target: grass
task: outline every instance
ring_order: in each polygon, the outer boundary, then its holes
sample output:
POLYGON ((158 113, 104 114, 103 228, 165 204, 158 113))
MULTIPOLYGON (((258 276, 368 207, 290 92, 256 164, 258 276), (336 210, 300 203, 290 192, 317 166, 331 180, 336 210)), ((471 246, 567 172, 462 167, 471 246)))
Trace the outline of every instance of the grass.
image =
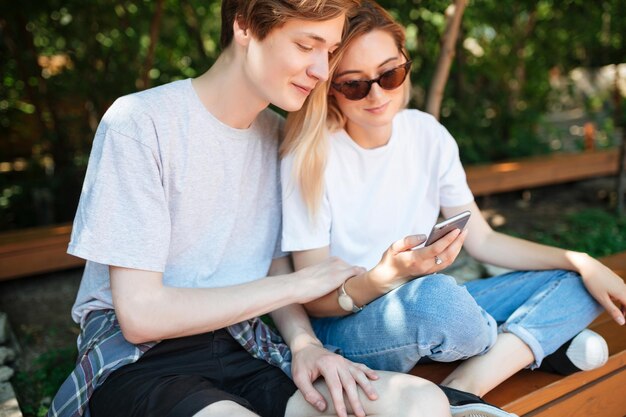
MULTIPOLYGON (((15 374, 11 381, 15 391, 21 411, 25 417, 36 417, 45 416, 49 407, 51 400, 60 386, 74 368, 77 355, 76 340, 79 330, 77 325, 67 318, 63 323, 58 323, 54 320, 56 312, 47 308, 48 317, 39 314, 35 314, 38 318, 37 322, 26 320, 16 325, 14 334, 22 348, 18 359, 15 364, 15 374)), ((28 291, 33 289, 27 286, 21 291, 28 291)))
POLYGON ((21 409, 25 417, 31 417, 33 416, 42 417, 46 415, 50 401, 62 383, 69 375, 74 368, 77 352, 75 347, 52 349, 38 356, 30 366, 28 370, 22 370, 18 371, 12 381, 19 399, 21 409))

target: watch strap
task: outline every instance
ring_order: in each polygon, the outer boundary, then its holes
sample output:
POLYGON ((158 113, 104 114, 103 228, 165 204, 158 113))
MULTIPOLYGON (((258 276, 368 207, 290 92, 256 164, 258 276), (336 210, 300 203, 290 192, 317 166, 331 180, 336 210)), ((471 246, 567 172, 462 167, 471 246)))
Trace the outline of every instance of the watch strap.
POLYGON ((338 288, 338 302, 340 306, 343 310, 355 313, 362 311, 363 307, 356 306, 353 299, 348 295, 345 289, 345 282, 338 288))

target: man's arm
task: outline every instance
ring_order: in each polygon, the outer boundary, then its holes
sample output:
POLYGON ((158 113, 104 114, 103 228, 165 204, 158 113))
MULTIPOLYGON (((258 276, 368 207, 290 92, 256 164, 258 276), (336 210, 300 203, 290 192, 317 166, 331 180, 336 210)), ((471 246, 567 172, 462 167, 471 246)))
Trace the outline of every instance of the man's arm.
MULTIPOLYGON (((375 372, 363 365, 354 363, 325 349, 314 333, 307 315, 303 307, 297 304, 291 304, 270 313, 273 320, 292 352, 292 374, 294 381, 306 400, 320 411, 324 411, 327 407, 324 397, 314 388, 313 383, 318 377, 323 377, 328 388, 338 416, 346 416, 347 412, 343 396, 345 392, 348 399, 356 416, 366 416, 357 392, 357 383, 371 400, 376 400, 377 394, 369 380, 378 378, 375 372)), ((292 271, 288 258, 281 258, 273 261, 269 274, 286 274, 292 271)))
POLYGON ((154 341, 197 334, 222 328, 269 312, 290 304, 307 302, 334 290, 349 277, 360 273, 360 268, 350 266, 335 258, 323 263, 293 274, 282 274, 235 286, 219 288, 181 288, 164 286, 162 278, 162 273, 110 266, 110 273, 113 303, 123 334, 128 341, 135 343, 154 341))

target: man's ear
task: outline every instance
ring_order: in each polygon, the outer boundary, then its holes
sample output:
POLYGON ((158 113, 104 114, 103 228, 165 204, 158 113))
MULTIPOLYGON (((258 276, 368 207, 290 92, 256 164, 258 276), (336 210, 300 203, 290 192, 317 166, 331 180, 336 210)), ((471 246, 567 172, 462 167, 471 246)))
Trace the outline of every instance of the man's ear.
POLYGON ((234 20, 233 25, 233 34, 234 34, 233 38, 236 43, 243 46, 247 46, 250 41, 251 37, 251 31, 247 29, 247 27, 241 16, 237 16, 234 20))

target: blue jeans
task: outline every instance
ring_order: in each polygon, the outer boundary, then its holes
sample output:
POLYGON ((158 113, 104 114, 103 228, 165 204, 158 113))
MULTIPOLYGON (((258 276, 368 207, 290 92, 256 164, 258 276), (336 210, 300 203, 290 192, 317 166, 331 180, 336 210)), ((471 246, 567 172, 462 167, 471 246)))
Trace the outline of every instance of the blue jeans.
POLYGON ((457 285, 453 278, 439 273, 416 279, 371 302, 359 313, 341 317, 312 319, 313 328, 322 342, 340 348, 344 356, 353 361, 364 363, 374 369, 407 372, 422 358, 445 362, 458 360, 485 353, 495 343, 498 331, 514 333, 531 348, 535 357, 533 368, 540 364, 544 356, 552 352, 583 329, 601 312, 601 308, 585 289, 578 274, 566 271, 553 270, 549 271, 514 272, 491 278, 473 281, 463 286, 457 285))
POLYGON ((603 311, 602 307, 586 290, 579 274, 570 271, 558 270, 549 270, 545 271, 525 271, 513 272, 490 278, 468 282, 464 285, 476 300, 499 324, 499 332, 506 332, 514 334, 527 344, 533 353, 535 361, 529 368, 534 369, 540 365, 544 357, 552 353, 586 327, 603 311))
POLYGON ((421 358, 426 357, 436 361, 448 362, 467 358, 487 351, 495 342, 497 335, 497 325, 493 318, 480 307, 464 287, 458 285, 451 276, 435 274, 416 279, 371 302, 361 312, 343 317, 313 319, 312 324, 317 335, 324 344, 339 347, 343 355, 353 361, 363 363, 374 369, 408 372, 421 358))

